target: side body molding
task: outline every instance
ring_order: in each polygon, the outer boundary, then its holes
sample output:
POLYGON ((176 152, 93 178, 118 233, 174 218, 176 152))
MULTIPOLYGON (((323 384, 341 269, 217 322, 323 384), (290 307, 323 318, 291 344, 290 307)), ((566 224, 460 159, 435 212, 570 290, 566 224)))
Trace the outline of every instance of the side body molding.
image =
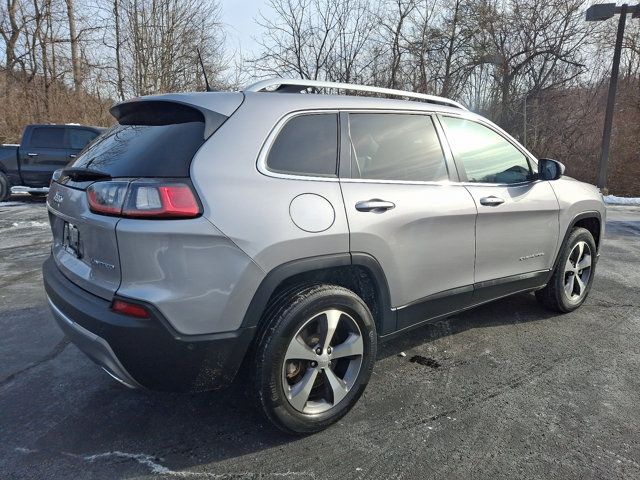
POLYGON ((425 298, 403 308, 393 309, 391 305, 388 283, 382 267, 373 256, 360 252, 344 253, 318 256, 300 259, 285 263, 271 270, 263 280, 250 303, 242 323, 242 327, 254 327, 258 325, 269 300, 278 287, 288 280, 303 274, 308 275, 309 281, 317 280, 322 281, 323 273, 341 267, 357 266, 366 270, 374 280, 378 302, 378 311, 373 313, 377 323, 381 340, 395 338, 396 334, 452 314, 511 294, 540 288, 548 282, 558 261, 559 253, 565 245, 572 229, 581 220, 591 218, 596 219, 600 222, 601 236, 603 229, 601 214, 597 211, 587 211, 576 215, 568 224, 551 270, 537 271, 526 274, 512 276, 445 291, 425 298))

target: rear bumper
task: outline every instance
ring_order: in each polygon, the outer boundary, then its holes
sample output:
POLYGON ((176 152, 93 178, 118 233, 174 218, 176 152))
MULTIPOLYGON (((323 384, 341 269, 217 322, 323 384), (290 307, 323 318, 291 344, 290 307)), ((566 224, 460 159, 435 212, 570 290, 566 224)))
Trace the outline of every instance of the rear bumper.
POLYGON ((126 385, 135 388, 143 387, 157 390, 180 391, 199 391, 220 388, 232 382, 236 375, 255 333, 255 328, 244 328, 233 332, 205 335, 187 336, 176 333, 155 307, 145 304, 152 317, 148 319, 138 319, 115 313, 110 309, 110 302, 89 293, 74 284, 63 275, 51 257, 43 264, 43 279, 51 309, 57 322, 70 340, 111 375, 126 385))

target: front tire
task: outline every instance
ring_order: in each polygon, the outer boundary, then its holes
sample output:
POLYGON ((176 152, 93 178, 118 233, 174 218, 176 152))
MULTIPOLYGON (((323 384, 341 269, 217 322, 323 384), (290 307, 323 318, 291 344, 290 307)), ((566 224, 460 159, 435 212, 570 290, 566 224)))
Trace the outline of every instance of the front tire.
POLYGON ((293 290, 269 309, 270 314, 257 346, 254 369, 255 373, 254 389, 258 402, 267 418, 279 428, 289 433, 306 434, 317 432, 336 422, 350 410, 362 394, 370 378, 377 352, 377 335, 374 321, 367 305, 353 292, 342 287, 331 285, 314 285, 293 290))
POLYGON ((560 253, 554 272, 547 286, 535 292, 537 300, 551 310, 565 313, 575 310, 584 303, 592 286, 595 270, 597 250, 593 236, 588 230, 577 226, 572 231, 563 249, 560 253))

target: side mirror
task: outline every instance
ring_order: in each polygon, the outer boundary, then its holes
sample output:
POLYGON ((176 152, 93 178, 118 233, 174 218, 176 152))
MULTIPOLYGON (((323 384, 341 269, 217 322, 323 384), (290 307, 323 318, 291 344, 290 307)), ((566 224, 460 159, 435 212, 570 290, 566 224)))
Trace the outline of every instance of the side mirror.
POLYGON ((538 175, 539 179, 544 180, 555 180, 559 178, 564 174, 565 170, 565 166, 560 162, 556 160, 543 158, 538 160, 538 175))

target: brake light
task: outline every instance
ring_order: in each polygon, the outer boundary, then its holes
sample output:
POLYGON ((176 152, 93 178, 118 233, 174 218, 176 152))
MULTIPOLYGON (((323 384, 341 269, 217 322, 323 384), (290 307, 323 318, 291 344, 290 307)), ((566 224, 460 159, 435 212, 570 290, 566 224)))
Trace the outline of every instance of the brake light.
POLYGON ((96 213, 126 217, 155 219, 164 218, 191 218, 200 215, 201 211, 200 206, 191 187, 188 183, 180 181, 157 179, 142 179, 131 182, 113 181, 94 182, 87 190, 88 201, 92 211, 96 213))
POLYGON ((123 215, 133 217, 192 217, 197 216, 200 212, 200 208, 190 187, 185 184, 169 184, 165 185, 161 184, 156 185, 152 184, 138 184, 134 181, 131 185, 131 190, 127 201, 123 210, 123 215))
POLYGON ((140 318, 150 318, 150 314, 143 306, 127 302, 123 300, 114 300, 111 307, 114 312, 129 316, 140 318))

